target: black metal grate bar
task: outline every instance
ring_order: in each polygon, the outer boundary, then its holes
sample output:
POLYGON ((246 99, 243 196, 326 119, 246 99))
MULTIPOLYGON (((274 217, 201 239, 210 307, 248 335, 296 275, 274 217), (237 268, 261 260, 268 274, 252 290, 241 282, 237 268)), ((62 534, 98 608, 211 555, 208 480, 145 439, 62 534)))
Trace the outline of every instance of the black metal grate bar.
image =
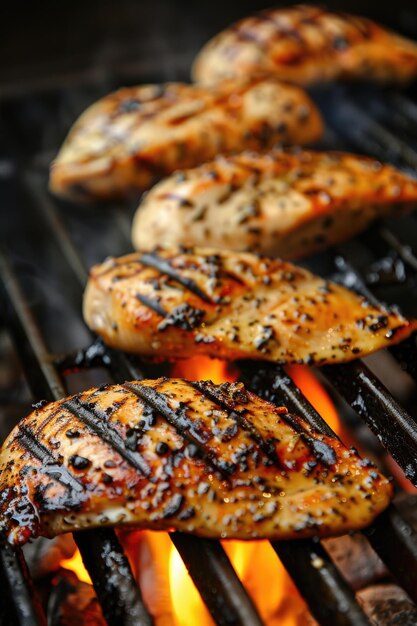
POLYGON ((28 384, 35 397, 40 395, 50 401, 64 397, 66 392, 61 380, 57 373, 50 357, 46 349, 38 327, 27 304, 8 260, 4 254, 0 254, 0 285, 5 317, 14 340, 19 349, 19 355, 25 367, 25 371, 28 384))
POLYGON ((54 203, 48 194, 28 176, 24 180, 27 189, 32 198, 36 202, 36 206, 45 221, 48 222, 51 229, 57 242, 71 268, 81 285, 86 283, 88 277, 88 273, 81 260, 74 244, 55 209, 54 203))
POLYGON ((153 622, 142 601, 136 585, 132 583, 132 574, 129 563, 114 532, 108 529, 95 529, 74 533, 74 538, 80 551, 83 556, 83 560, 90 575, 104 614, 109 626, 151 626, 153 622))
POLYGON ((370 626, 370 622, 357 602, 353 591, 346 584, 322 545, 318 542, 302 540, 290 544, 286 542, 272 542, 273 547, 310 607, 314 616, 319 623, 325 626, 370 626))
POLYGON ((401 127, 405 128, 407 130, 412 129, 414 133, 416 132, 417 114, 417 105, 401 92, 394 91, 390 91, 385 94, 385 98, 389 115, 392 116, 393 111, 399 114, 398 116, 401 127))
MULTIPOLYGON (((9 593, 3 592, 3 603, 1 616, 1 624, 9 624, 13 618, 19 626, 31 626, 35 624, 42 626, 46 623, 46 618, 37 599, 32 593, 33 585, 28 571, 20 550, 15 551, 8 545, 2 545, 0 549, 1 575, 4 587, 9 589, 9 593)), ((20 296, 15 287, 9 268, 4 259, 0 256, 0 274, 2 278, 0 282, 0 288, 5 296, 7 291, 11 291, 14 297, 20 296)), ((40 347, 40 336, 35 332, 31 337, 32 341, 26 347, 26 356, 32 370, 35 351, 40 347)), ((23 330, 21 324, 16 320, 13 330, 21 339, 23 330)), ((42 371, 38 373, 39 379, 43 379, 44 371, 42 367, 42 371)), ((25 318, 25 311, 24 306, 19 313, 25 318)), ((6 302, 4 296, 1 301, 6 302)), ((6 316, 6 310, 2 313, 6 316)), ((30 330, 35 330, 32 326, 30 330)))
MULTIPOLYGON (((407 478, 415 485, 417 484, 417 425, 415 421, 393 397, 383 384, 372 373, 362 361, 358 360, 348 364, 324 367, 322 370, 327 378, 339 392, 364 420, 403 470, 407 478)), ((417 381, 417 338, 415 334, 389 350, 401 367, 417 381)), ((380 304, 364 283, 361 277, 352 265, 345 259, 345 248, 342 255, 336 258, 338 267, 341 272, 342 281, 376 305, 380 304)))
POLYGON ((416 334, 403 341, 399 344, 391 348, 390 351, 399 364, 401 368, 405 371, 417 382, 417 336, 416 334))
POLYGON ((417 425, 413 419, 392 396, 383 384, 376 378, 365 364, 360 362, 354 362, 346 364, 331 366, 325 366, 322 371, 326 377, 339 392, 342 397, 349 403, 364 420, 403 470, 406 476, 413 484, 417 486, 417 425))
MULTIPOLYGON (((406 371, 417 383, 417 332, 410 337, 389 349, 389 350, 404 371, 406 371)), ((388 247, 389 251, 395 251, 404 263, 409 268, 415 277, 417 273, 417 258, 410 246, 403 243, 386 225, 382 225, 377 231, 381 239, 388 247)), ((362 282, 361 288, 366 298, 370 292, 364 293, 366 288, 362 282)), ((353 272, 355 270, 350 266, 353 272)))
POLYGON ((414 602, 417 602, 417 539, 416 532, 392 504, 365 532, 372 546, 387 566, 399 583, 407 592, 414 602))
POLYGON ((0 623, 4 626, 9 626, 12 624, 15 626, 46 626, 46 618, 38 598, 34 591, 32 582, 25 562, 20 549, 14 549, 8 544, 0 546, 0 579, 2 583, 2 604, 0 612, 0 623))
MULTIPOLYGON (((346 400, 366 422, 371 429, 403 470, 407 478, 415 485, 417 484, 417 425, 415 421, 393 397, 385 387, 362 361, 358 360, 353 362, 341 365, 324 366, 322 370, 326 377, 346 400)), ((336 260, 338 268, 341 272, 341 281, 376 305, 380 304, 364 283, 361 277, 352 264, 346 260, 346 249, 342 246, 342 256, 338 256, 336 260)), ((390 351, 402 367, 411 375, 415 377, 417 370, 417 357, 416 336, 414 335, 397 346, 393 346, 390 351)))

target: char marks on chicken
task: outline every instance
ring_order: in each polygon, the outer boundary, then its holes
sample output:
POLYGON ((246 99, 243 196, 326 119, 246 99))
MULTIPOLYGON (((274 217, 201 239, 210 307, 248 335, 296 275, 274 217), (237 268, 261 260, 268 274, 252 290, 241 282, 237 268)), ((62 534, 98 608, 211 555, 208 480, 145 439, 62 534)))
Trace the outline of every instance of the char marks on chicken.
POLYGON ((107 261, 92 268, 84 299, 84 316, 89 327, 113 347, 141 355, 168 358, 191 357, 200 354, 228 359, 262 359, 280 363, 303 363, 320 365, 348 361, 400 341, 416 329, 417 322, 407 320, 398 313, 371 304, 347 289, 316 276, 304 269, 283 261, 249 253, 225 251, 208 248, 164 248, 150 252, 140 252, 107 261))
POLYGON ((392 490, 390 483, 368 461, 360 459, 356 451, 346 449, 338 439, 315 432, 302 420, 246 391, 241 383, 214 384, 164 378, 95 388, 37 409, 21 421, 8 437, 0 453, 0 529, 2 538, 18 546, 39 535, 50 537, 60 533, 101 526, 127 526, 159 530, 175 529, 208 537, 252 539, 262 537, 278 539, 338 534, 367 525, 389 504, 392 490))

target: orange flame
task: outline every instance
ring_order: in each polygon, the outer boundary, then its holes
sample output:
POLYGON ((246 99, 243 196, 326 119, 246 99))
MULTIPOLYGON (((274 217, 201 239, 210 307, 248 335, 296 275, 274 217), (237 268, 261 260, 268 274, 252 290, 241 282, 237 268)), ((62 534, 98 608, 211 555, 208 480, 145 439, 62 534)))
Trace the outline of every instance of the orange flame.
MULTIPOLYGON (((249 542, 235 541, 224 541, 223 546, 235 570, 255 604, 263 621, 270 626, 297 626, 301 615, 305 609, 305 605, 269 542, 265 541, 253 541, 249 542), (273 579, 274 585, 270 586, 273 579)), ((170 589, 173 613, 173 626, 214 626, 214 623, 182 561, 176 549, 172 546, 170 553, 169 573, 170 589)))
POLYGON ((69 570, 75 573, 78 579, 83 582, 87 583, 92 584, 91 579, 85 567, 80 553, 78 549, 74 552, 73 556, 68 559, 62 560, 60 564, 62 568, 69 570))
POLYGON ((235 570, 255 604, 262 619, 269 626, 296 626, 302 623, 301 619, 306 609, 305 604, 291 579, 282 564, 269 541, 261 540, 247 542, 235 541, 223 542, 224 547, 230 559, 235 570))
POLYGON ((232 364, 220 359, 215 359, 205 356, 199 356, 179 361, 175 364, 171 372, 171 377, 182 377, 191 380, 210 380, 217 385, 224 382, 233 382, 237 380, 238 376, 237 368, 232 364))
POLYGON ((176 548, 172 545, 171 547, 169 561, 169 583, 174 620, 173 626, 214 626, 214 623, 197 590, 176 548))

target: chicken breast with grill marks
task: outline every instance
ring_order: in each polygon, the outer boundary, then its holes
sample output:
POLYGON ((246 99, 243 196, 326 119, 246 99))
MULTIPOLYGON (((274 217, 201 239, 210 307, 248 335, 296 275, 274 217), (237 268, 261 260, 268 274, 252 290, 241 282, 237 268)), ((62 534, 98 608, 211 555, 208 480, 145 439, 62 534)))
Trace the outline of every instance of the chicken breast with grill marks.
POLYGON ((285 8, 270 9, 236 23, 216 36, 204 46, 194 62, 192 73, 195 80, 206 83, 213 83, 227 76, 245 76, 258 74, 275 75, 281 79, 304 85, 308 85, 346 78, 383 82, 404 83, 414 79, 417 73, 417 44, 398 35, 365 18, 343 13, 329 11, 324 8, 310 5, 298 5, 285 8))
POLYGON ((84 298, 84 317, 90 328, 104 339, 110 346, 134 353, 166 359, 187 357, 203 354, 230 359, 263 359, 280 363, 300 363, 319 364, 344 362, 400 341, 417 328, 417 321, 409 322, 397 313, 373 306, 349 290, 315 276, 306 270, 285 262, 251 254, 200 248, 193 249, 167 248, 148 253, 138 253, 115 259, 110 259, 92 269, 84 298))
POLYGON ((139 207, 133 223, 132 238, 136 249, 151 249, 160 244, 195 246, 207 245, 232 250, 253 251, 286 259, 302 257, 344 240, 366 228, 376 217, 387 215, 400 215, 417 205, 417 182, 391 166, 383 165, 374 159, 345 153, 274 150, 267 154, 249 152, 229 157, 222 156, 197 168, 179 172, 156 185, 147 195, 139 207))
POLYGON ((302 420, 246 391, 241 383, 217 385, 209 382, 193 383, 178 379, 157 379, 96 388, 36 410, 20 422, 3 445, 0 455, 0 536, 17 546, 39 535, 52 536, 61 533, 99 526, 130 526, 159 530, 175 529, 208 537, 250 539, 264 537, 275 539, 339 534, 367 525, 388 505, 392 492, 391 484, 367 461, 361 460, 355 451, 346 449, 338 439, 316 433, 302 420))
POLYGON ((155 181, 179 168, 192 167, 212 158, 221 151, 227 153, 249 149, 265 149, 278 143, 289 144, 310 144, 321 137, 323 126, 319 112, 307 94, 300 88, 280 82, 273 78, 225 81, 213 88, 177 83, 162 85, 146 85, 121 89, 105 97, 86 110, 74 125, 51 168, 50 187, 55 194, 80 200, 105 199, 135 195, 152 185, 155 181))

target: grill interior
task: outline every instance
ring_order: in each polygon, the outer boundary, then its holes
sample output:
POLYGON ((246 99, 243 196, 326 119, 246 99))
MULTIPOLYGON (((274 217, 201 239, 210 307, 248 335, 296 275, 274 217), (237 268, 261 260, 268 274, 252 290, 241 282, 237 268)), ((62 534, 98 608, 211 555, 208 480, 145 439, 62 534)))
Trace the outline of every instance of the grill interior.
MULTIPOLYGON (((81 297, 89 266, 107 256, 123 254, 130 250, 130 221, 135 206, 82 207, 54 199, 47 191, 47 169, 70 124, 88 104, 122 83, 164 80, 146 69, 127 80, 117 75, 91 81, 88 86, 75 82, 71 86, 46 92, 30 92, 0 104, 0 179, 2 250, 0 266, 2 306, 1 320, 12 338, 33 400, 55 400, 77 390, 108 381, 122 381, 166 374, 170 365, 153 365, 109 349, 90 334, 81 319, 81 297)), ((364 86, 332 85, 312 92, 327 121, 326 135, 320 148, 349 150, 366 153, 395 164, 412 174, 417 165, 417 95, 412 89, 407 92, 364 86)), ((417 316, 417 240, 416 215, 380 223, 356 239, 304 262, 314 272, 343 283, 372 300, 398 305, 406 315, 417 316)), ((404 471, 411 482, 417 486, 417 428, 414 404, 417 378, 417 339, 413 337, 390 350, 388 381, 394 371, 404 369, 412 390, 404 407, 374 374, 371 361, 324 367, 321 371, 328 384, 351 406, 404 471)), ((272 543, 319 624, 333 626, 370 624, 349 585, 344 581, 322 544, 312 539, 272 543)), ((215 622, 222 626, 259 626, 263 623, 219 542, 174 533, 170 534, 215 622)), ((94 584, 105 617, 111 626, 152 624, 122 549, 113 530, 76 532, 75 539, 94 584)), ((417 602, 417 535, 393 504, 364 534, 402 588, 417 602)), ((21 551, 3 545, 0 550, 0 567, 4 588, 0 616, 2 624, 46 624, 46 619, 35 595, 21 551)), ((284 370, 270 364, 254 364, 240 363, 241 378, 252 390, 298 414, 324 433, 332 432, 284 370)), ((3 437, 20 415, 15 414, 3 428, 3 437)))

